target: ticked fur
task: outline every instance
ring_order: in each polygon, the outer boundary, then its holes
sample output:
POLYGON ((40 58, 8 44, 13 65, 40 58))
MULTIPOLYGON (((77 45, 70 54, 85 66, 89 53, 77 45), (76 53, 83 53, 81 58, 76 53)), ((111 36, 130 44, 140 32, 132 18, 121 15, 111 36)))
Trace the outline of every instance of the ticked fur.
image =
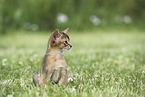
POLYGON ((68 77, 67 64, 64 56, 63 55, 63 51, 65 50, 69 50, 72 46, 69 41, 69 38, 67 34, 66 33, 68 29, 65 30, 61 32, 57 31, 59 30, 57 28, 52 34, 49 39, 48 46, 48 48, 44 57, 41 67, 41 74, 39 82, 37 77, 38 73, 34 73, 33 77, 33 81, 36 86, 41 86, 39 87, 46 85, 48 81, 50 81, 57 84, 66 86, 68 82, 67 81, 68 77))

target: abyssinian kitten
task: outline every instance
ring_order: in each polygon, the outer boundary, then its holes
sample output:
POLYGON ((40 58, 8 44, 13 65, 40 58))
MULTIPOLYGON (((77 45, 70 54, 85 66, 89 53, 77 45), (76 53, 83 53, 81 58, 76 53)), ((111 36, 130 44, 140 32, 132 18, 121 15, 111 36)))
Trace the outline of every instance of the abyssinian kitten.
POLYGON ((33 82, 35 85, 36 86, 41 86, 39 87, 45 86, 48 82, 49 81, 53 83, 55 83, 61 85, 66 86, 68 82, 68 77, 67 64, 64 56, 63 55, 63 51, 65 51, 70 50, 70 49, 72 46, 70 42, 68 41, 70 40, 68 35, 66 33, 69 28, 65 29, 64 31, 60 32, 59 31, 57 28, 51 35, 48 42, 48 47, 42 63, 41 66, 41 71, 40 80, 38 80, 38 72, 35 72, 33 76, 33 82))

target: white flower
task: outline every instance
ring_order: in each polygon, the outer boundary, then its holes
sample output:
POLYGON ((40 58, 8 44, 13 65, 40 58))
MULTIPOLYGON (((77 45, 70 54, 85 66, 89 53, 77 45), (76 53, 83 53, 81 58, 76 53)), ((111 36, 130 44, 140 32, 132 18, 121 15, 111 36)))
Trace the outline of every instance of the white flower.
POLYGON ((4 60, 3 58, 3 62, 7 61, 6 57, 4 60))
POLYGON ((129 16, 124 16, 124 18, 123 18, 125 23, 128 24, 132 22, 131 17, 129 16))
POLYGON ((8 83, 10 80, 8 80, 10 79, 6 80, 2 83, 4 84, 8 83))
POLYGON ((145 71, 142 71, 142 73, 145 73, 145 71))
POLYGON ((68 18, 66 14, 59 13, 57 16, 57 22, 60 23, 64 23, 68 21, 68 18))
POLYGON ((72 88, 71 89, 72 92, 76 90, 74 87, 72 88))
POLYGON ((7 97, 13 97, 13 95, 7 95, 7 97))
POLYGON ((19 62, 20 65, 23 65, 23 62, 19 62))
POLYGON ((32 24, 31 27, 32 31, 35 31, 39 29, 37 28, 39 28, 37 24, 32 24))
POLYGON ((72 91, 75 91, 77 89, 73 88, 72 87, 72 91))
POLYGON ((68 82, 73 81, 73 79, 72 78, 68 78, 68 82))
POLYGON ((33 58, 30 58, 30 61, 33 61, 33 58))
POLYGON ((93 76, 98 77, 99 77, 97 74, 93 76))
POLYGON ((91 16, 90 17, 90 21, 95 25, 99 25, 101 22, 100 18, 96 17, 98 16, 93 15, 91 16))
POLYGON ((125 16, 121 17, 123 16, 117 16, 115 19, 117 23, 123 23, 123 22, 127 24, 131 23, 132 21, 131 17, 127 15, 125 16))
POLYGON ((4 63, 8 60, 6 58, 2 60, 2 65, 6 65, 6 63, 4 63))

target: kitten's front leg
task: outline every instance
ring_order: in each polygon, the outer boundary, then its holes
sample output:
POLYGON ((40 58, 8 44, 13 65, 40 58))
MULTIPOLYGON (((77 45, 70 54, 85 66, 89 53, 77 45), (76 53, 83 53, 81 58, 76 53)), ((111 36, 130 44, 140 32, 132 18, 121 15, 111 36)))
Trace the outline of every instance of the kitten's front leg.
POLYGON ((68 82, 68 73, 66 68, 64 67, 60 67, 60 79, 58 83, 59 85, 63 85, 66 86, 68 82))
POLYGON ((53 83, 58 83, 60 76, 60 68, 56 69, 54 69, 51 79, 51 81, 55 82, 53 83))

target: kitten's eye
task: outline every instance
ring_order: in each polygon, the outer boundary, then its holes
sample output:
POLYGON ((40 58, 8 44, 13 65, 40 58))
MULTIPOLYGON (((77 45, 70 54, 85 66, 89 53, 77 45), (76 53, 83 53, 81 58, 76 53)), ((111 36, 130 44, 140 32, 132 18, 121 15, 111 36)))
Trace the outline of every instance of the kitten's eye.
POLYGON ((63 42, 66 44, 68 44, 68 42, 66 41, 63 42))

